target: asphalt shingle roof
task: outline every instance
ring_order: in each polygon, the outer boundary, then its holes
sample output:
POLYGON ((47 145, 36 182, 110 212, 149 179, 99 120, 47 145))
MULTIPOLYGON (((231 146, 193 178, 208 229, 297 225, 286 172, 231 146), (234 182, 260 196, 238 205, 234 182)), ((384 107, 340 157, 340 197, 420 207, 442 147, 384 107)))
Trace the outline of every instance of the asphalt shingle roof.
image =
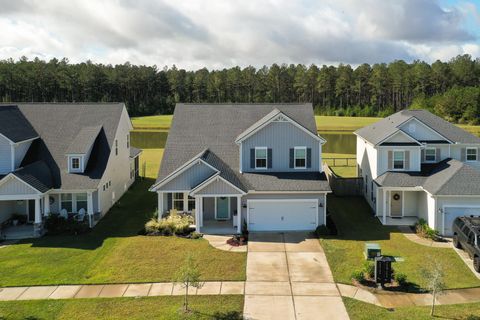
POLYGON ((86 154, 92 146, 103 126, 98 124, 97 126, 93 126, 85 127, 81 128, 78 134, 73 140, 70 145, 67 149, 66 154, 86 154))
POLYGON ((476 169, 469 165, 454 159, 446 159, 436 164, 422 164, 421 172, 395 172, 389 171, 376 178, 374 182, 383 187, 422 187, 433 195, 480 195, 480 172, 476 169))
POLYGON ((138 156, 141 152, 142 154, 142 150, 134 147, 130 146, 130 158, 134 158, 138 156))
MULTIPOLYGON (((173 121, 167 140, 163 157, 157 180, 159 182, 180 167, 203 151, 207 150, 204 155, 206 161, 220 170, 223 177, 245 191, 262 188, 262 181, 254 176, 239 173, 239 147, 234 143, 238 136, 268 114, 277 109, 303 126, 308 130, 316 133, 316 125, 311 104, 197 104, 177 104, 174 114, 173 121)), ((265 176, 265 179, 275 179, 278 191, 298 190, 300 184, 305 183, 306 175, 295 173, 287 177, 279 174, 277 178, 265 176), (284 183, 277 183, 283 178, 288 180, 284 183)), ((326 190, 323 181, 308 179, 308 184, 312 184, 315 191, 329 191, 330 187, 326 190)))
POLYGON ((415 118, 430 127, 449 140, 455 143, 473 143, 475 144, 480 143, 480 138, 433 114, 425 110, 402 110, 371 125, 367 126, 355 131, 355 133, 375 145, 382 141, 389 136, 396 132, 401 124, 410 119, 415 118))
POLYGON ((16 105, 6 105, 1 107, 0 108, 0 133, 10 140, 15 143, 35 138, 39 136, 38 134, 16 105))
POLYGON ((44 161, 37 161, 26 166, 18 170, 13 172, 13 176, 14 175, 39 191, 43 193, 49 190, 53 187, 53 181, 51 173, 47 165, 44 161))

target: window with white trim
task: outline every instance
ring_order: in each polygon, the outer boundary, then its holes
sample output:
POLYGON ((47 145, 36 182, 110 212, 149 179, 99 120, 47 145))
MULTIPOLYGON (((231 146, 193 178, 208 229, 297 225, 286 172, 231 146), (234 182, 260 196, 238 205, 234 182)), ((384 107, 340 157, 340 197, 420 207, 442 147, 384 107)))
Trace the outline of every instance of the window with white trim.
POLYGON ((188 195, 188 211, 191 212, 195 209, 195 198, 188 195))
POLYGON ((60 194, 61 202, 61 207, 62 211, 64 209, 68 212, 73 212, 73 199, 72 194, 68 193, 64 193, 66 194, 60 194))
POLYGON ((184 194, 182 193, 173 193, 172 198, 172 208, 177 210, 178 211, 183 212, 184 210, 184 194))
POLYGON ((425 161, 430 162, 435 162, 436 160, 436 148, 428 148, 426 149, 425 150, 425 161))
POLYGON ((294 150, 294 168, 297 169, 306 169, 306 147, 295 147, 294 150))
POLYGON ((393 169, 400 170, 404 169, 405 167, 405 152, 403 151, 393 151, 393 169))
POLYGON ((267 147, 256 147, 255 150, 255 169, 267 169, 268 157, 267 147))
POLYGON ((466 148, 466 161, 477 161, 478 157, 478 149, 476 148, 466 148))
POLYGON ((79 170, 80 168, 80 157, 72 157, 71 160, 71 168, 74 170, 79 170))
POLYGON ((77 213, 82 207, 86 212, 87 210, 87 194, 85 193, 79 193, 77 194, 76 195, 76 207, 77 213))

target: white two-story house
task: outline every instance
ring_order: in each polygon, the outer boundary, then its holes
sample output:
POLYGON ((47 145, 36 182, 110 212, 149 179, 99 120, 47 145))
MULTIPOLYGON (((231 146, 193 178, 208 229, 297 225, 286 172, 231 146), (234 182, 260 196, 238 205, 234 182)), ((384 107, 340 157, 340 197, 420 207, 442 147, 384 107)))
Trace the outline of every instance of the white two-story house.
POLYGON ((130 146, 131 121, 124 104, 104 104, 75 103, 71 104, 26 104, 0 105, 0 238, 27 238, 41 235, 44 218, 52 213, 63 213, 69 217, 80 214, 77 218, 93 226, 123 194, 133 182, 138 172, 138 156, 141 151, 130 146))
POLYGON ((322 146, 326 141, 318 135, 311 104, 238 104, 222 105, 178 104, 175 109, 172 126, 167 141, 157 181, 150 190, 158 193, 158 205, 160 217, 173 208, 181 212, 194 213, 197 230, 202 232, 229 233, 240 232, 244 222, 250 231, 295 230, 312 230, 326 222, 326 194, 331 191, 322 168, 322 146))
POLYGON ((452 223, 455 217, 463 215, 480 215, 480 139, 466 131, 425 110, 404 110, 355 132, 357 139, 357 155, 358 173, 364 180, 364 195, 373 210, 383 224, 396 225, 412 225, 420 218, 425 219, 430 226, 444 235, 451 235, 452 223))

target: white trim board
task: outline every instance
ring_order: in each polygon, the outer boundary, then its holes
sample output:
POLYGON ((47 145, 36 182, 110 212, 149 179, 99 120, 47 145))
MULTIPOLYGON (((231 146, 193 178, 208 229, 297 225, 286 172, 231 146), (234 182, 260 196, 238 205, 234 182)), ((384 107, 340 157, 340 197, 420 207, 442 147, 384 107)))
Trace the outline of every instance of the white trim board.
MULTIPOLYGON (((246 193, 242 190, 234 185, 230 182, 222 177, 221 177, 219 172, 218 172, 198 185, 190 191, 190 195, 194 196, 199 191, 203 189, 212 183, 216 181, 222 180, 224 182, 241 193, 241 195, 245 195, 246 193)), ((202 195, 201 195, 199 196, 204 196, 202 195)))

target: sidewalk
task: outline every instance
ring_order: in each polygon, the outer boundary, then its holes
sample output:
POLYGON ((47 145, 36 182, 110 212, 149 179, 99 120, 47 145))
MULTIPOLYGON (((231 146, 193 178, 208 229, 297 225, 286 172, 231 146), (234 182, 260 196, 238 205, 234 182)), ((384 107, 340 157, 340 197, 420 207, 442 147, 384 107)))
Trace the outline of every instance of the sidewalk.
MULTIPOLYGON (((161 296, 184 295, 186 291, 180 285, 169 282, 169 283, 120 284, 90 285, 71 285, 49 286, 16 287, 0 288, 0 301, 27 300, 50 299, 94 298, 131 297, 161 296)), ((193 288, 189 288, 189 294, 194 295, 243 295, 245 290, 245 282, 241 281, 231 282, 226 281, 224 282, 205 282, 203 287, 199 289, 193 288)))

